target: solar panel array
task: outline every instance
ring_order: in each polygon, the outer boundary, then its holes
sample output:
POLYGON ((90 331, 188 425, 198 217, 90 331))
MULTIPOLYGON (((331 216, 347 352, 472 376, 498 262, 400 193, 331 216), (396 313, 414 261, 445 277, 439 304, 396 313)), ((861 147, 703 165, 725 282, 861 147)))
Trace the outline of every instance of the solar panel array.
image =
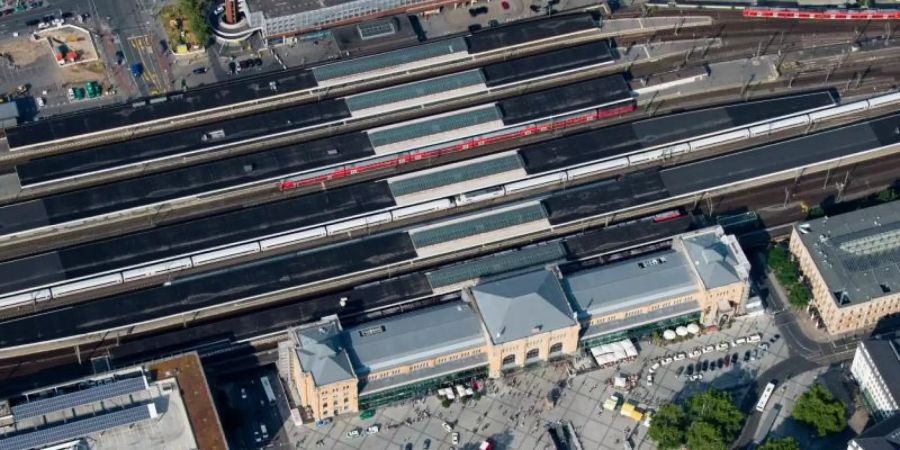
POLYGON ((396 29, 393 23, 385 21, 386 22, 368 23, 369 24, 364 23, 357 26, 361 39, 365 40, 390 35, 395 33, 396 29))
POLYGON ((496 106, 489 107, 431 119, 369 133, 370 142, 377 147, 415 139, 430 135, 459 129, 486 123, 493 121, 501 120, 502 116, 496 106))
POLYGON ((11 411, 16 420, 42 415, 56 411, 72 408, 76 406, 88 404, 103 400, 144 390, 147 387, 144 376, 127 378, 77 391, 51 397, 39 399, 18 405, 12 406, 11 411))
POLYGON ((25 450, 42 447, 70 440, 116 427, 130 424, 151 418, 150 405, 141 405, 117 411, 57 425, 0 439, 0 450, 25 450))
POLYGON ((560 242, 554 242, 544 245, 540 245, 464 263, 427 273, 427 277, 432 287, 436 288, 451 285, 465 281, 508 272, 519 269, 541 265, 561 260, 566 257, 566 251, 560 242))
POLYGON ((348 107, 351 111, 358 111, 364 109, 442 93, 484 83, 484 78, 479 69, 452 75, 429 79, 423 81, 365 93, 351 96, 345 99, 348 107))
POLYGON ((411 235, 414 245, 418 248, 429 246, 514 226, 546 218, 542 205, 538 204, 490 215, 416 232, 411 235))
POLYGON ((456 38, 450 40, 415 46, 410 48, 366 57, 358 58, 314 68, 312 70, 316 79, 320 81, 353 75, 396 66, 468 50, 468 47, 464 38, 456 38))
POLYGON ((396 196, 401 196, 462 182, 468 181, 518 169, 523 169, 523 165, 517 153, 507 156, 486 161, 404 179, 391 182, 390 186, 392 193, 396 196))

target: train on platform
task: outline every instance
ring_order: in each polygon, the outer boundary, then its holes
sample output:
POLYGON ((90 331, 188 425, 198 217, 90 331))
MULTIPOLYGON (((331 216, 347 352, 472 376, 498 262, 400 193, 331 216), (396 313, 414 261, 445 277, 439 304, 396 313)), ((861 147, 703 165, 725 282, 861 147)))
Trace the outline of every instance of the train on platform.
MULTIPOLYGON (((333 223, 317 225, 249 242, 238 243, 165 261, 158 261, 111 273, 94 275, 76 281, 14 294, 0 298, 0 308, 15 307, 73 295, 84 292, 183 270, 256 253, 271 251, 283 247, 366 229, 376 226, 453 209, 459 206, 489 201, 590 176, 602 176, 606 173, 611 174, 633 166, 643 165, 660 160, 791 129, 811 126, 824 120, 843 117, 873 109, 900 104, 900 92, 898 92, 758 124, 658 148, 640 151, 624 156, 570 167, 563 170, 533 176, 494 187, 402 207, 385 210, 333 223)), ((658 220, 666 220, 667 216, 661 215, 658 220)), ((412 158, 414 154, 407 154, 406 158, 412 158)))

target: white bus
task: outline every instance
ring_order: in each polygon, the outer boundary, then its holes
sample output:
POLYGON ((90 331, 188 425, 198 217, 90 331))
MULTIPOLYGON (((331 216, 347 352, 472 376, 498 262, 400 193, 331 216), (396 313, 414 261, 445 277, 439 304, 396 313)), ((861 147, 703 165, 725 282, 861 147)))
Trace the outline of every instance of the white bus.
POLYGON ((267 376, 265 376, 260 378, 261 383, 264 390, 267 398, 270 403, 276 403, 276 398, 273 391, 272 387, 267 376))
POLYGON ((763 412, 775 388, 775 382, 771 382, 766 385, 763 391, 756 406, 756 411, 763 412))

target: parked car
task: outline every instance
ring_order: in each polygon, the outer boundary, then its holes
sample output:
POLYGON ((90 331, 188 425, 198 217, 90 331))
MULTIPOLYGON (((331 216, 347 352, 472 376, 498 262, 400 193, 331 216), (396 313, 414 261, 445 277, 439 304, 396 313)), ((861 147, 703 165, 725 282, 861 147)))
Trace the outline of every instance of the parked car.
POLYGON ((751 350, 747 350, 744 354, 744 355, 743 359, 745 363, 751 359, 751 350))
POLYGON ((453 431, 453 427, 450 423, 446 422, 442 422, 442 425, 441 425, 444 430, 449 433, 453 431))
POLYGON ((686 367, 682 366, 680 368, 679 366, 677 370, 676 368, 676 375, 679 376, 684 372, 685 368, 686 367))
POLYGON ((470 26, 469 24, 468 31, 471 32, 475 32, 483 28, 482 27, 480 24, 471 24, 470 26))
POLYGON ((346 437, 349 439, 354 439, 360 436, 362 431, 358 428, 350 431, 346 433, 346 437))
POLYGON ((379 432, 380 430, 380 426, 376 424, 376 425, 369 426, 366 430, 366 434, 369 435, 375 434, 379 432))
POLYGON ((708 370, 710 365, 708 360, 704 360, 702 363, 702 371, 704 371, 704 372, 708 370))
POLYGON ((423 450, 429 450, 431 446, 431 440, 426 438, 423 442, 423 447, 422 445, 423 450))
POLYGON ((498 27, 500 26, 500 22, 498 20, 494 19, 490 20, 489 19, 488 26, 491 27, 498 27))
POLYGON ((480 6, 482 7, 478 7, 469 9, 470 14, 473 18, 487 13, 490 11, 489 10, 487 6, 480 6))
POLYGON ((191 71, 195 74, 202 74, 206 73, 208 69, 205 67, 198 67, 200 68, 196 68, 191 71))
POLYGON ((451 441, 452 445, 458 445, 460 441, 460 434, 457 432, 453 432, 451 435, 451 441))
POLYGON ((315 422, 315 428, 322 428, 331 424, 333 420, 332 418, 324 418, 326 419, 319 420, 315 422))
POLYGON ((731 358, 731 363, 733 364, 737 362, 739 358, 739 357, 738 353, 734 353, 731 358))

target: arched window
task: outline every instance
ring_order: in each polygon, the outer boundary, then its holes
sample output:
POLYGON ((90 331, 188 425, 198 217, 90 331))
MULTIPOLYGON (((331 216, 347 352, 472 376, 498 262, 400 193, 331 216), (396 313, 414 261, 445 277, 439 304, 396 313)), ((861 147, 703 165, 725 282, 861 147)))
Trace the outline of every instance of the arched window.
POLYGON ((515 362, 515 355, 511 354, 506 356, 502 359, 502 365, 507 365, 516 363, 515 362))
POLYGON ((555 343, 550 347, 549 352, 551 354, 562 352, 563 346, 564 345, 561 342, 555 343))
POLYGON ((535 348, 530 350, 526 353, 526 360, 528 360, 536 358, 539 356, 539 349, 535 348))

